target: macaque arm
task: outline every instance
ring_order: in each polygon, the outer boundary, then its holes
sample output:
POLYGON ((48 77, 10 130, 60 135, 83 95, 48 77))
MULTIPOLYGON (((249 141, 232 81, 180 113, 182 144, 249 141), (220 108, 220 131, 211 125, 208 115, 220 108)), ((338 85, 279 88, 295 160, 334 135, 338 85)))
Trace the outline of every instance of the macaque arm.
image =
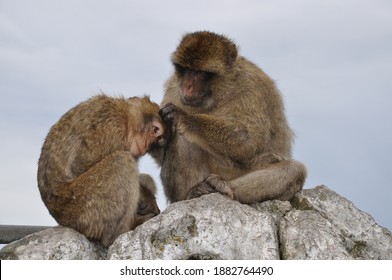
POLYGON ((247 125, 235 120, 222 119, 218 117, 204 114, 198 114, 192 115, 184 113, 180 118, 177 125, 178 133, 183 136, 189 141, 194 143, 216 154, 217 153, 230 158, 233 160, 242 162, 253 156, 257 150, 257 142, 253 135, 250 135, 249 130, 249 124, 247 125))

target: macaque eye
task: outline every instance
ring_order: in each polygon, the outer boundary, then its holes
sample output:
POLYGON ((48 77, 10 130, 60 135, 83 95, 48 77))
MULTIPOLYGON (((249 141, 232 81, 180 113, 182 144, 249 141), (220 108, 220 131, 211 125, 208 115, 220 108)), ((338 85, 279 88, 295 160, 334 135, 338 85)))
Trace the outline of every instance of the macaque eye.
POLYGON ((186 70, 186 68, 181 66, 182 65, 177 64, 173 65, 175 66, 175 69, 178 74, 184 74, 186 70))
POLYGON ((212 72, 204 72, 206 82, 208 80, 210 80, 216 76, 216 73, 212 72))

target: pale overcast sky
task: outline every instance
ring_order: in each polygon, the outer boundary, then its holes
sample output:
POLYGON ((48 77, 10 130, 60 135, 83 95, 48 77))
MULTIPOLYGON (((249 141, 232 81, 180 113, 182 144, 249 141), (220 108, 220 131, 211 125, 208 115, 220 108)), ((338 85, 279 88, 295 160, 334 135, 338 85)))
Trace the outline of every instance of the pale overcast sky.
MULTIPOLYGON (((256 63, 275 80, 283 95, 289 122, 296 134, 294 157, 307 165, 310 173, 305 188, 311 188, 323 184, 353 202, 360 209, 372 215, 380 225, 392 229, 391 147, 392 141, 391 123, 392 119, 392 2, 379 0, 331 0, 327 1, 259 0, 194 1, 180 0, 169 1, 83 0, 0 0, 0 179, 0 224, 39 225, 56 225, 40 199, 36 181, 37 163, 44 139, 50 128, 67 110, 101 90, 109 94, 131 96, 147 94, 158 103, 162 100, 164 82, 171 72, 170 57, 183 33, 200 30, 207 30, 229 35, 240 47, 240 53, 256 63)), ((140 163, 140 170, 151 174, 159 181, 159 171, 150 158, 146 157, 140 163)), ((165 200, 161 190, 158 198, 162 211, 165 207, 165 200)))

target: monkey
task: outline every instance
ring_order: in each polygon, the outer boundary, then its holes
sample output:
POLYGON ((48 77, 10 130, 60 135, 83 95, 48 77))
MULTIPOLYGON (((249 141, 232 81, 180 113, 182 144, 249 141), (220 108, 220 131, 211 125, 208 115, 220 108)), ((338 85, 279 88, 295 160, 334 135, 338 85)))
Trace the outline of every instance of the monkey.
POLYGON ((173 202, 195 198, 209 193, 218 192, 246 204, 275 199, 289 200, 302 189, 307 175, 307 170, 303 163, 292 159, 292 145, 294 133, 289 126, 286 116, 282 96, 274 82, 268 75, 252 62, 238 53, 237 45, 227 36, 205 31, 199 31, 184 35, 171 57, 171 61, 174 67, 174 72, 165 83, 165 91, 161 105, 160 114, 167 128, 165 140, 156 144, 150 149, 150 153, 161 167, 161 178, 167 200, 173 202))
POLYGON ((155 197, 156 187, 152 178, 145 174, 138 174, 138 158, 146 153, 152 143, 159 142, 164 134, 164 125, 160 117, 158 104, 151 102, 148 97, 134 97, 127 99, 123 97, 110 97, 104 94, 100 94, 78 104, 63 115, 58 122, 52 126, 44 142, 38 164, 37 180, 41 197, 49 212, 60 225, 73 228, 86 236, 90 240, 98 241, 105 247, 109 247, 120 234, 132 230, 139 225, 160 213, 155 197))
POLYGON ((156 199, 156 195, 157 189, 154 181, 150 175, 146 174, 139 174, 140 192, 140 197, 134 223, 131 228, 135 228, 160 213, 160 210, 157 204, 156 199))

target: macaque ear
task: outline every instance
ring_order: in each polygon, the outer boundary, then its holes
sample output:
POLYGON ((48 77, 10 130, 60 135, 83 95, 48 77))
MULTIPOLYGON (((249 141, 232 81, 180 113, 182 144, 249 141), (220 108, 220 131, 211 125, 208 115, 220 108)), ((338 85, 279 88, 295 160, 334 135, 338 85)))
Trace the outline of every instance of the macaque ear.
POLYGON ((163 126, 159 121, 155 120, 153 120, 152 123, 152 128, 153 136, 155 137, 159 137, 163 135, 164 134, 164 130, 163 126))

